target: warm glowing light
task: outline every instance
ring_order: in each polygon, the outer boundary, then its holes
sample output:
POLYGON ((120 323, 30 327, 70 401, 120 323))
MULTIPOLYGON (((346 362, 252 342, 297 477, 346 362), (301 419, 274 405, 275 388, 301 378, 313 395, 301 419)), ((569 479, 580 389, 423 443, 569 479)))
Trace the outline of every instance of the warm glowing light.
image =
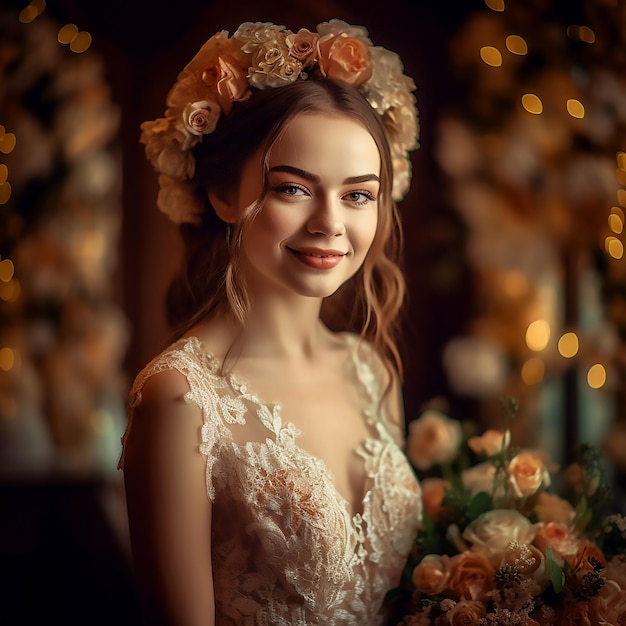
POLYGON ((13 262, 9 259, 5 259, 0 262, 0 281, 7 283, 7 282, 11 281, 14 275, 14 266, 13 262))
POLYGON ((85 31, 81 31, 73 39, 70 44, 70 48, 73 52, 77 53, 81 53, 86 51, 90 47, 92 42, 92 38, 89 32, 85 31))
POLYGON ((522 96, 522 105, 529 113, 536 114, 541 114, 543 110, 543 106, 541 101, 537 95, 528 93, 522 96))
POLYGON ((593 30, 587 26, 581 26, 579 29, 579 36, 580 40, 589 43, 595 43, 595 34, 593 30))
POLYGON ((618 183, 622 185, 626 186, 626 171, 618 168, 616 171, 616 175, 618 183))
POLYGON ((624 152, 618 152, 616 156, 617 160, 617 164, 618 168, 624 171, 626 171, 626 153, 624 152))
POLYGON ((488 65, 494 67, 498 67, 502 65, 502 55, 498 49, 492 46, 483 46, 480 50, 480 56, 483 61, 488 65))
POLYGON ((575 99, 567 99, 567 110, 570 115, 575 118, 582 119, 585 114, 584 106, 581 102, 575 99))
POLYGON ((0 185, 0 205, 6 204, 11 197, 12 189, 10 184, 8 181, 0 185))
POLYGON ((545 349, 548 344, 550 337, 550 327, 547 321, 539 319, 534 321, 528 326, 525 337, 527 346, 534 351, 540 351, 545 349))
POLYGON ((16 302, 20 295, 21 291, 21 287, 19 282, 14 279, 7 283, 0 282, 0 299, 9 302, 16 302))
POLYGON ((505 10, 505 4, 504 0, 485 0, 485 2, 486 6, 495 11, 501 12, 505 10))
POLYGON ((617 198, 618 202, 622 207, 626 207, 626 190, 620 188, 617 192, 617 198))
POLYGON ((568 36, 572 39, 577 41, 581 41, 587 43, 595 43, 595 34, 593 30, 587 26, 569 25, 566 31, 568 36))
POLYGON ((526 385, 535 386, 541 383, 545 374, 545 366, 542 360, 538 357, 532 357, 523 364, 521 371, 521 378, 526 385))
POLYGON ((0 185, 4 184, 7 180, 8 176, 8 167, 4 164, 0 164, 0 185))
POLYGON ((15 364, 15 355, 13 349, 6 347, 0 348, 0 370, 7 372, 13 368, 15 364))
POLYGON ((558 342, 558 350, 561 355, 566 358, 572 358, 578 353, 579 349, 579 340, 577 336, 574 332, 567 332, 562 335, 558 342))
POLYGON ((617 214, 611 213, 608 218, 608 224, 611 231, 617 234, 621 234, 623 230, 623 220, 617 214))
POLYGON ((599 364, 595 364, 591 366, 587 373, 587 382, 591 388, 598 389, 605 385, 607 378, 606 370, 603 365, 599 364))
POLYGON ((624 253, 624 247, 622 243, 618 238, 612 236, 608 236, 605 241, 605 248, 608 254, 612 257, 618 260, 623 258, 624 253))
POLYGON ((25 24, 30 23, 38 17, 39 13, 36 7, 30 4, 22 9, 19 14, 18 18, 20 22, 25 24))
POLYGON ((521 36, 515 35, 509 35, 506 39, 506 46, 509 51, 514 54, 521 55, 525 55, 528 51, 528 47, 526 42, 521 36))
POLYGON ((75 37, 76 37, 78 33, 78 27, 74 24, 66 24, 60 29, 58 33, 57 38, 60 43, 66 44, 70 44, 75 37))
POLYGON ((0 138, 0 152, 7 154, 11 153, 15 147, 16 143, 16 137, 14 133, 4 133, 0 138))

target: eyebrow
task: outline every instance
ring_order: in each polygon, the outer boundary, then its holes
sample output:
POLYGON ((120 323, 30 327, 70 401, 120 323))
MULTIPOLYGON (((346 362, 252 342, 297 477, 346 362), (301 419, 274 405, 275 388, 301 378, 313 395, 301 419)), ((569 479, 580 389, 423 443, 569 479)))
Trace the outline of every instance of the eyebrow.
MULTIPOLYGON (((273 167, 269 168, 269 172, 285 172, 293 174, 317 184, 319 184, 321 180, 319 176, 302 169, 288 165, 278 165, 273 167)), ((343 184, 354 184, 371 181, 376 181, 381 182, 378 176, 374 174, 365 174, 359 176, 349 177, 343 180, 343 184)))

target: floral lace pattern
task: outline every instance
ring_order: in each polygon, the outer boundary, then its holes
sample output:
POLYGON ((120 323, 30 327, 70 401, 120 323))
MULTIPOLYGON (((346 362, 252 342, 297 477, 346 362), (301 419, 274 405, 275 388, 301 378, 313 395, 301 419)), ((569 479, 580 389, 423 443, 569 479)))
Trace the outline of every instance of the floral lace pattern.
POLYGON ((206 458, 207 496, 213 501, 212 544, 217 623, 286 626, 313 624, 381 624, 383 619, 380 609, 386 592, 397 584, 421 516, 420 489, 404 456, 388 431, 379 407, 381 389, 368 361, 373 358, 372 349, 352 335, 344 335, 351 344, 354 382, 368 399, 364 417, 374 434, 358 448, 369 483, 362 501, 362 512, 352 515, 349 504, 338 491, 323 462, 298 446, 298 432, 292 423, 282 421, 279 405, 266 405, 234 375, 220 376, 220 364, 195 337, 179 340, 148 365, 137 378, 131 392, 129 429, 132 424, 132 408, 141 402, 141 390, 146 380, 157 372, 174 369, 184 374, 190 386, 184 399, 199 406, 205 417, 198 448, 206 458), (232 431, 249 420, 259 420, 266 436, 238 446, 232 431))

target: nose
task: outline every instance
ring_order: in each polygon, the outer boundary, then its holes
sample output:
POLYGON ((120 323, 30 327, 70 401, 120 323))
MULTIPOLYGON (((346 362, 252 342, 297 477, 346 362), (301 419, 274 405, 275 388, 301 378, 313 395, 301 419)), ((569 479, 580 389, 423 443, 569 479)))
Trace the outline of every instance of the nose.
POLYGON ((339 202, 328 198, 324 198, 316 202, 314 210, 310 216, 308 221, 307 228, 311 234, 320 235, 326 237, 332 237, 344 235, 346 231, 344 222, 342 218, 339 202))

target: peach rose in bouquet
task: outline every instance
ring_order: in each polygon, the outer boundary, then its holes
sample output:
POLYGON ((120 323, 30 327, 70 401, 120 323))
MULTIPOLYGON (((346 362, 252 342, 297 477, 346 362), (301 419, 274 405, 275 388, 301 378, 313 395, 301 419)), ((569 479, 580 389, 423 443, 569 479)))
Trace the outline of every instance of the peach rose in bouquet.
POLYGON ((554 485, 564 483, 550 475, 556 470, 542 451, 514 448, 509 423, 517 413, 516 401, 505 403, 505 427, 463 440, 464 432, 472 431, 438 410, 429 410, 409 424, 407 454, 424 486, 424 517, 401 584, 389 594, 387 603, 392 624, 434 626, 453 624, 551 626, 558 624, 585 624, 589 626, 626 626, 626 516, 610 513, 610 500, 603 462, 598 452, 589 446, 580 446, 576 460, 562 475, 575 480, 566 494, 554 493, 554 485))

